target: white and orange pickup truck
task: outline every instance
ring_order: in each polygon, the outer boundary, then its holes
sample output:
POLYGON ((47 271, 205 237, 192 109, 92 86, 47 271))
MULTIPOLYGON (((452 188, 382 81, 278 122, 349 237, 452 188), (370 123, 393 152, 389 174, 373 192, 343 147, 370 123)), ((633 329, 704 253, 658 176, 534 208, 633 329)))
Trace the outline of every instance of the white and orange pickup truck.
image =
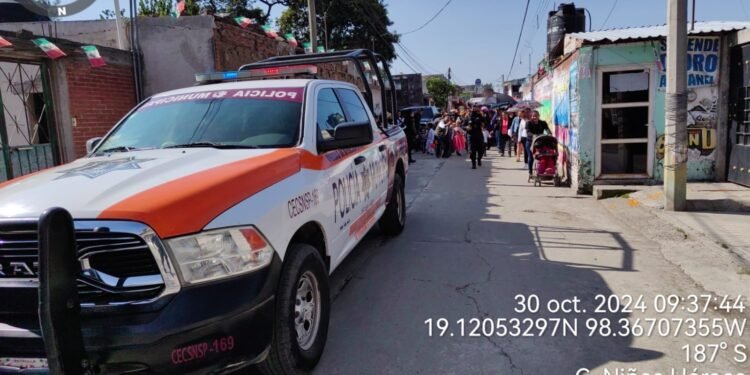
MULTIPOLYGON (((239 71, 196 75, 202 85, 157 94, 140 103, 105 136, 88 142, 89 155, 71 163, 0 184, 0 369, 78 373, 223 373, 255 365, 266 374, 299 374, 313 369, 323 352, 329 323, 330 301, 327 277, 377 223, 386 235, 398 235, 404 228, 406 217, 404 190, 408 167, 406 139, 401 129, 372 114, 373 93, 346 82, 316 79, 314 62, 350 61, 361 71, 376 74, 382 88, 388 88, 380 68, 375 68, 371 52, 362 50, 271 60, 243 67, 239 71), (81 351, 74 370, 60 362, 70 359, 69 346, 49 344, 44 315, 40 318, 39 267, 40 215, 54 206, 68 211, 73 220, 77 275, 74 286, 80 303, 81 351), (282 79, 303 74, 311 77, 282 79)), ((363 74, 364 82, 373 81, 375 76, 363 74)))

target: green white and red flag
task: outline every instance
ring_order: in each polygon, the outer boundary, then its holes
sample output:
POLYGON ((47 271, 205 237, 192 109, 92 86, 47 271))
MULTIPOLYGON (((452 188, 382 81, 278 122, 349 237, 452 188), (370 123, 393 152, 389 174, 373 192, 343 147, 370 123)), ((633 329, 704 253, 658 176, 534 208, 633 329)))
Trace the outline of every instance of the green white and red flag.
POLYGON ((266 25, 263 25, 262 28, 266 34, 268 36, 272 38, 277 38, 278 36, 277 32, 270 26, 266 25))
POLYGON ((38 47, 44 51, 47 56, 53 60, 67 55, 55 45, 44 38, 33 39, 33 43, 38 47))
POLYGON ((180 0, 175 4, 175 8, 172 14, 174 17, 179 18, 184 11, 185 9, 185 2, 184 0, 180 0))
POLYGON ((4 47, 8 47, 12 46, 12 43, 11 43, 2 37, 0 37, 0 48, 4 47))
POLYGON ((323 46, 317 46, 317 53, 325 53, 326 51, 325 52, 325 47, 323 46))
POLYGON ((312 47, 311 42, 304 42, 303 45, 304 50, 306 54, 308 54, 312 53, 312 47))
POLYGON ((298 46, 298 42, 292 33, 286 33, 285 36, 286 41, 291 45, 296 48, 298 46))
POLYGON ((99 67, 107 65, 104 60, 101 56, 96 46, 90 45, 82 46, 82 47, 92 67, 99 67))
POLYGON ((247 17, 241 16, 234 18, 235 22, 242 28, 246 28, 256 23, 254 20, 247 17))

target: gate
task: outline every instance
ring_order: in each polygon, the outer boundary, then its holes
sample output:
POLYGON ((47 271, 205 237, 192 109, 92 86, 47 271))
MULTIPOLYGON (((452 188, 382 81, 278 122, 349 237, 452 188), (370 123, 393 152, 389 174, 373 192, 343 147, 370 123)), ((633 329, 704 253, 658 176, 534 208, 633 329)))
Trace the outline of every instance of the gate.
POLYGON ((750 186, 750 45, 733 48, 731 59, 730 86, 732 110, 730 114, 729 151, 729 161, 727 175, 727 180, 741 185, 750 186))
POLYGON ((54 166, 60 162, 56 133, 47 66, 43 63, 34 63, 6 60, 0 60, 0 149, 0 181, 7 180, 54 166))

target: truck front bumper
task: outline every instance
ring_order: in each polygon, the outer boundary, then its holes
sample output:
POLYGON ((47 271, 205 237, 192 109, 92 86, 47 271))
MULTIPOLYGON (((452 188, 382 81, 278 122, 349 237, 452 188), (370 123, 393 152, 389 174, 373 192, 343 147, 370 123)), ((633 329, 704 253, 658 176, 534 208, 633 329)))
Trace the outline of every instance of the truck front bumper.
MULTIPOLYGON (((275 301, 275 294, 282 262, 276 255, 268 267, 248 274, 214 282, 183 288, 157 311, 119 313, 115 310, 105 313, 89 313, 82 311, 81 323, 87 359, 96 373, 108 374, 127 373, 220 373, 262 361, 271 342, 275 301)), ((0 358, 47 358, 40 332, 38 318, 0 315, 0 358)), ((11 373, 21 369, 0 368, 0 373, 11 373)), ((27 288, 26 293, 36 293, 36 289, 27 288)), ((0 290, 0 296, 12 292, 0 290)))

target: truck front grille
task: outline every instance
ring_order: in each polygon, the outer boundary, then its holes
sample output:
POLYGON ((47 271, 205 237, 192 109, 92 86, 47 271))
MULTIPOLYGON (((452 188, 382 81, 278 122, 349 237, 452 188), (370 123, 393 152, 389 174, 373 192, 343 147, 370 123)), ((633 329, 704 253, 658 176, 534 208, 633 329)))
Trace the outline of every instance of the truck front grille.
MULTIPOLYGON (((112 231, 107 227, 91 229, 76 229, 76 240, 78 256, 81 263, 81 274, 78 281, 79 296, 82 304, 103 305, 145 301, 157 297, 164 290, 164 283, 155 259, 147 243, 138 234, 112 231)), ((38 228, 36 220, 18 221, 8 221, 0 220, 0 282, 4 279, 32 279, 38 277, 38 228)))

